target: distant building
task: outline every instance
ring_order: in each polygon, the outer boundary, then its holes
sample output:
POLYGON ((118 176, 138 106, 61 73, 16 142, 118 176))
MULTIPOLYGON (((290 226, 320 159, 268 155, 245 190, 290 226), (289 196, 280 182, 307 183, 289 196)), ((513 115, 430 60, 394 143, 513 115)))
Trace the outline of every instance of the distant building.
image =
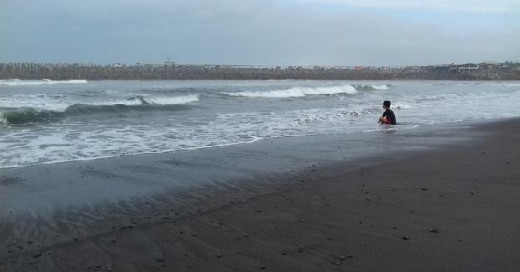
POLYGON ((478 70, 480 67, 480 65, 479 64, 475 64, 467 63, 469 64, 456 65, 452 65, 450 68, 451 70, 464 71, 478 70))

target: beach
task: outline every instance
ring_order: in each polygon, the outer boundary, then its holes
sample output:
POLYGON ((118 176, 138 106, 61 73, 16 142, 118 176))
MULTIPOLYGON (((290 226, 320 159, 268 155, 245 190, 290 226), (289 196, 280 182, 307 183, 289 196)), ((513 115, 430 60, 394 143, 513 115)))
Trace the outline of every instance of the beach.
POLYGON ((100 1, 27 1, 0 1, 0 110, 0 272, 161 272, 244 272, 265 271, 288 272, 520 272, 520 33, 520 4, 509 0, 487 1, 317 1, 237 1, 100 1))
POLYGON ((0 271, 517 271, 520 266, 517 256, 520 249, 519 183, 520 175, 519 136, 520 122, 517 118, 503 121, 458 125, 435 131, 386 131, 370 134, 362 146, 344 144, 349 135, 336 135, 272 139, 250 144, 176 153, 154 154, 4 169, 1 176, 1 226, 0 271), (341 157, 345 149, 350 156, 341 157))

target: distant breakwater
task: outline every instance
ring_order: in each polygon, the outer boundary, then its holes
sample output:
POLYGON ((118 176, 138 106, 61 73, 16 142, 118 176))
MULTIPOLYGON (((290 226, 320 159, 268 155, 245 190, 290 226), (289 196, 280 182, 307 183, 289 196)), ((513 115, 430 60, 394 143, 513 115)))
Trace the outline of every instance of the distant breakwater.
POLYGON ((452 65, 390 67, 358 66, 256 66, 234 65, 178 65, 169 63, 161 64, 148 64, 126 65, 120 64, 104 65, 84 64, 10 63, 0 63, 0 79, 37 80, 41 79, 60 80, 80 79, 95 80, 272 80, 295 79, 324 80, 520 80, 520 63, 491 63, 452 65))

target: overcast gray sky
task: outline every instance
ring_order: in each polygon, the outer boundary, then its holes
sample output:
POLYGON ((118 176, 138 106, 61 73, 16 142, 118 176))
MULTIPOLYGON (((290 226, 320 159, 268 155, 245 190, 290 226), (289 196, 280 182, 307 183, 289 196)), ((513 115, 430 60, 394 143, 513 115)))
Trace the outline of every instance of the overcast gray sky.
POLYGON ((0 0, 0 62, 28 62, 135 63, 161 63, 168 58, 182 64, 312 65, 413 65, 491 61, 520 61, 520 1, 514 0, 347 0, 131 0, 0 0))

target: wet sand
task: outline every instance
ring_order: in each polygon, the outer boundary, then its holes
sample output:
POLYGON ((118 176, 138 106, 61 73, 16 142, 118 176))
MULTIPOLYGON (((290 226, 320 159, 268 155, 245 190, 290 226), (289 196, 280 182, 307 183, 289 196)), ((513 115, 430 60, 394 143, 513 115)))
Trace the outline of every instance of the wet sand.
MULTIPOLYGON (((473 138, 468 143, 450 144, 431 150, 409 151, 404 155, 389 154, 343 162, 339 159, 324 163, 317 157, 309 158, 307 166, 284 172, 271 165, 272 175, 257 173, 250 169, 236 172, 225 184, 207 182, 185 190, 157 192, 150 190, 154 197, 139 197, 121 202, 115 201, 102 205, 90 203, 84 208, 67 208, 67 203, 53 210, 49 218, 38 212, 3 217, 1 226, 0 271, 517 271, 520 267, 520 197, 520 119, 477 126, 463 132, 462 138, 473 138)), ((25 176, 18 170, 7 171, 1 178, 5 207, 12 207, 16 200, 8 199, 7 191, 25 185, 20 181, 47 169, 51 177, 54 167, 80 173, 110 179, 117 179, 118 171, 95 171, 75 162, 72 166, 52 166, 25 169, 25 176)), ((192 175, 201 179, 214 180, 227 170, 224 164, 211 170, 212 176, 192 175)), ((296 160, 299 151, 280 150, 274 143, 269 152, 278 150, 290 160, 296 160)), ((159 164, 156 176, 160 177, 177 174, 159 164)), ((194 170, 215 167, 200 160, 200 165, 187 167, 194 170)), ((281 159, 270 161, 268 155, 264 160, 255 158, 255 163, 275 164, 281 159)), ((129 161, 163 157, 152 155, 123 160, 129 165, 129 161)), ((102 162, 114 168, 121 167, 115 159, 102 162)), ((64 185, 73 174, 62 171, 64 185)), ((132 176, 121 176, 121 180, 132 183, 132 176)), ((153 167, 148 159, 141 167, 153 167)), ((165 184, 159 183, 154 187, 163 188, 165 184)))

